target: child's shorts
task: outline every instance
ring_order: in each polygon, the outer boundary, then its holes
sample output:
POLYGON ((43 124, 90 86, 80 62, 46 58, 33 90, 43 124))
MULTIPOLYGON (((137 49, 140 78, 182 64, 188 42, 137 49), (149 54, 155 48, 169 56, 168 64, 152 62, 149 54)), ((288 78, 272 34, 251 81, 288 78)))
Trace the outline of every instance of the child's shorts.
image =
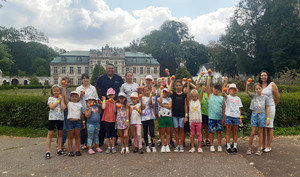
POLYGON ((58 130, 63 130, 64 121, 62 120, 49 120, 48 125, 48 129, 49 131, 53 131, 55 128, 56 125, 57 129, 58 130))
POLYGON ((159 128, 166 128, 173 127, 173 122, 172 117, 160 117, 159 120, 160 120, 159 123, 159 128))
POLYGON ((67 131, 73 130, 76 129, 81 129, 82 127, 82 121, 80 120, 76 121, 72 121, 68 119, 67 120, 67 131))
POLYGON ((225 124, 228 125, 239 125, 240 118, 236 118, 228 116, 226 116, 225 120, 225 124))
POLYGON ((265 127, 266 125, 266 114, 264 113, 260 113, 252 112, 251 119, 251 126, 254 127, 265 127))
POLYGON ((182 117, 173 117, 173 120, 174 128, 179 128, 177 127, 184 128, 184 119, 186 118, 182 117))
POLYGON ((106 138, 112 138, 117 136, 117 130, 115 128, 115 122, 105 122, 105 128, 106 134, 106 138))
POLYGON ((222 120, 220 120, 208 119, 208 123, 209 133, 215 133, 217 131, 221 131, 223 130, 222 125, 222 120))
POLYGON ((208 125, 208 116, 203 114, 202 115, 202 125, 208 125))

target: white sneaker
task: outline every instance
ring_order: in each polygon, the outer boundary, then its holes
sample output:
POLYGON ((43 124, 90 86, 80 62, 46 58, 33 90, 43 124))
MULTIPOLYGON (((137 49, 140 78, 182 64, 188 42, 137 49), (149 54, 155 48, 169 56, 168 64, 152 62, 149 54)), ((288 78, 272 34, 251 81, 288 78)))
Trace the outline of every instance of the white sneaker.
POLYGON ((152 152, 157 152, 156 148, 154 147, 152 147, 152 152))
POLYGON ((130 153, 129 148, 130 147, 126 147, 126 153, 130 153))
POLYGON ((214 146, 210 146, 210 150, 211 152, 215 152, 215 150, 214 146))
POLYGON ((202 153, 203 152, 202 148, 198 148, 198 153, 202 153))
POLYGON ((150 147, 148 145, 146 148, 146 152, 151 152, 150 147))
POLYGON ((184 152, 184 150, 183 146, 180 146, 179 149, 180 149, 179 152, 184 152))
POLYGON ((165 153, 166 151, 166 146, 162 146, 161 149, 161 153, 165 153))
POLYGON ((194 153, 195 152, 195 148, 191 148, 189 151, 190 153, 194 153))
POLYGON ((222 146, 218 146, 218 152, 222 152, 222 146))
POLYGON ((175 152, 179 152, 180 148, 181 147, 177 146, 174 151, 175 152))
POLYGON ((125 153, 125 149, 126 148, 122 147, 121 152, 121 154, 124 154, 125 153))
POLYGON ((168 146, 167 144, 165 152, 166 151, 168 153, 172 152, 170 150, 169 144, 168 146))

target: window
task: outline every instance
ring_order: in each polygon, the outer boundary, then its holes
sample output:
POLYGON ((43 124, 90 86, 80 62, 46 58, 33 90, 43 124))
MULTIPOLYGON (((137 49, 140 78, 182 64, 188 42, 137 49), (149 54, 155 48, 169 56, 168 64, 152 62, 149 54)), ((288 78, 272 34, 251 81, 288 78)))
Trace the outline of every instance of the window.
POLYGON ((70 69, 69 73, 72 74, 73 74, 73 67, 70 67, 70 69))
POLYGON ((137 83, 136 82, 136 78, 133 78, 133 82, 137 83))
POLYGON ((90 61, 90 65, 94 64, 93 63, 93 61, 90 61))
POLYGON ((114 64, 117 65, 119 63, 116 61, 114 61, 114 64))
POLYGON ((136 67, 133 67, 133 74, 136 74, 136 67))
POLYGON ((74 83, 73 78, 70 79, 70 84, 73 85, 74 83))
POLYGON ((126 67, 122 67, 122 74, 124 74, 124 68, 126 67))
POLYGON ((100 61, 97 61, 97 64, 100 65, 100 61))
POLYGON ((154 78, 155 83, 157 83, 157 78, 154 78))
POLYGON ((150 67, 147 67, 147 74, 150 74, 150 67))
POLYGON ((140 67, 140 74, 143 74, 143 67, 140 67))
POLYGON ((67 73, 65 71, 65 67, 62 67, 62 74, 63 74, 67 73))
POLYGON ((81 85, 81 78, 78 78, 78 85, 81 85))
POLYGON ((129 67, 126 67, 126 72, 129 72, 129 67))
POLYGON ((157 68, 155 66, 154 70, 154 74, 157 74, 157 68))
POLYGON ((85 67, 85 73, 88 74, 89 74, 89 70, 88 67, 85 67))
POLYGON ((118 74, 118 67, 115 67, 115 73, 118 74))
POLYGON ((58 79, 54 79, 54 84, 58 84, 58 79))
POLYGON ((81 74, 81 67, 76 68, 78 69, 77 72, 77 74, 81 74))
POLYGON ((126 64, 124 63, 126 62, 122 61, 122 65, 126 64))
POLYGON ((56 67, 54 67, 54 74, 57 74, 58 72, 58 68, 56 67))
POLYGON ((109 61, 106 61, 106 65, 109 64, 109 61))

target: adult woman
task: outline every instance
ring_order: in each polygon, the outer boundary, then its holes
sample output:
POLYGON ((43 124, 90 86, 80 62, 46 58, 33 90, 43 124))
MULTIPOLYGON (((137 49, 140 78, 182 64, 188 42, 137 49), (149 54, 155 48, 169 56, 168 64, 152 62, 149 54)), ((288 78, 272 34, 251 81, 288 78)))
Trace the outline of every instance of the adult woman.
POLYGON ((269 74, 267 71, 263 70, 260 74, 259 83, 262 84, 262 88, 263 88, 262 94, 268 96, 270 103, 269 110, 270 108, 270 124, 265 127, 263 131, 263 146, 264 152, 269 152, 273 149, 271 149, 271 145, 273 137, 273 126, 275 115, 276 110, 275 108, 279 101, 279 92, 277 86, 274 82, 271 81, 269 74), (267 134, 266 132, 265 130, 267 130, 267 134))
MULTIPOLYGON (((86 108, 86 104, 85 99, 89 97, 97 98, 97 102, 99 102, 97 91, 95 87, 90 84, 89 78, 88 74, 84 73, 81 77, 81 81, 82 85, 76 88, 76 90, 80 95, 80 102, 84 108, 85 106, 86 108)), ((82 143, 82 149, 86 149, 87 141, 87 131, 86 129, 82 129, 80 135, 81 145, 82 143)))

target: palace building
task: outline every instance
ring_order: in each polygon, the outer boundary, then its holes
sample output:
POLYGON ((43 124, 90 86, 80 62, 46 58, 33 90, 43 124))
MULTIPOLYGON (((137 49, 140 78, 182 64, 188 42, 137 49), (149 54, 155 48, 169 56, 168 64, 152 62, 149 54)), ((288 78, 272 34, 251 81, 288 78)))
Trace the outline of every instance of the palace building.
POLYGON ((126 52, 121 49, 112 48, 107 45, 100 50, 92 49, 89 51, 72 51, 61 54, 53 59, 50 64, 50 84, 58 84, 64 76, 69 76, 71 79, 71 85, 81 85, 81 75, 86 72, 91 78, 93 71, 94 67, 98 64, 103 66, 105 68, 108 63, 114 64, 115 68, 115 73, 119 75, 124 78, 126 72, 132 71, 134 75, 134 82, 140 83, 141 78, 146 78, 146 75, 152 75, 155 81, 160 77, 160 65, 157 60, 153 56, 149 55, 139 52, 126 52))

